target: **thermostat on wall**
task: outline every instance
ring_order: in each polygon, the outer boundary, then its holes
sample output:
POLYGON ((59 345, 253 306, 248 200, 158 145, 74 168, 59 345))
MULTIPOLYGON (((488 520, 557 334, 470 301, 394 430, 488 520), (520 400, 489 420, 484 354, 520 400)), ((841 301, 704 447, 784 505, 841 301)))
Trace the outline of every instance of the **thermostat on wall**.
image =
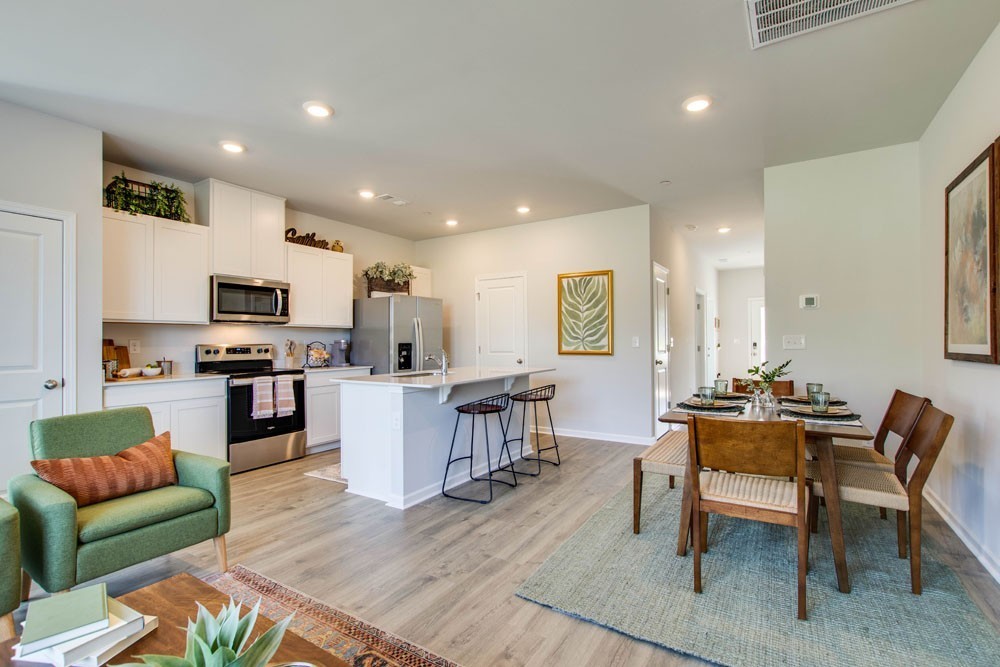
POLYGON ((800 295, 799 300, 799 305, 800 309, 815 309, 819 308, 819 299, 818 295, 800 295))

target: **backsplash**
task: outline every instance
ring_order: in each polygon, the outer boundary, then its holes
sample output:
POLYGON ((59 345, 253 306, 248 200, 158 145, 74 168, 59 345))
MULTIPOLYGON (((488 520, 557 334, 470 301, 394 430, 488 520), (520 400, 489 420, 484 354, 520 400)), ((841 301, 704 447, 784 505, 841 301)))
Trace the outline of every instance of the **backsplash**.
POLYGON ((350 340, 351 331, 346 329, 295 328, 283 326, 236 324, 187 325, 131 323, 105 323, 103 327, 103 339, 114 339, 116 345, 127 345, 130 339, 140 340, 140 353, 130 355, 131 366, 137 367, 166 358, 173 361, 173 374, 195 373, 194 353, 196 344, 250 344, 265 343, 274 346, 276 352, 275 365, 300 366, 304 363, 305 345, 316 340, 328 345, 337 340, 350 340), (284 342, 289 339, 296 342, 296 357, 287 361, 283 358, 284 342))

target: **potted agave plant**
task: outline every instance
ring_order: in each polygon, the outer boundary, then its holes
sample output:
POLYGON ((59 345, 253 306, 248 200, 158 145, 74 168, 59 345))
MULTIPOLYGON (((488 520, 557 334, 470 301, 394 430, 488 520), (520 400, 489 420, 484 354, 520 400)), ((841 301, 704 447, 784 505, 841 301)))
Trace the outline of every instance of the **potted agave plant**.
POLYGON ((767 368, 768 361, 747 370, 748 377, 739 381, 741 385, 753 391, 753 404, 772 409, 775 405, 772 390, 774 381, 789 374, 787 367, 792 363, 790 359, 780 365, 772 368, 767 368))
POLYGON ((139 663, 130 663, 125 667, 265 667, 277 651, 286 630, 294 615, 290 616, 273 626, 247 646, 259 613, 260 601, 244 615, 240 615, 242 607, 231 598, 229 604, 223 607, 217 617, 213 615, 199 602, 196 620, 188 620, 185 653, 183 657, 160 655, 138 655, 139 663))

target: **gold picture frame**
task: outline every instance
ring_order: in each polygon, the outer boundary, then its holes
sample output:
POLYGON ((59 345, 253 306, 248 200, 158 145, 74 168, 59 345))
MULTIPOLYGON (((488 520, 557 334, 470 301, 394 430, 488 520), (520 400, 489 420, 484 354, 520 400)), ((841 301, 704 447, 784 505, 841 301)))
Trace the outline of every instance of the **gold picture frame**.
POLYGON ((613 270, 602 270, 561 274, 557 275, 558 355, 613 355, 614 335, 613 270))

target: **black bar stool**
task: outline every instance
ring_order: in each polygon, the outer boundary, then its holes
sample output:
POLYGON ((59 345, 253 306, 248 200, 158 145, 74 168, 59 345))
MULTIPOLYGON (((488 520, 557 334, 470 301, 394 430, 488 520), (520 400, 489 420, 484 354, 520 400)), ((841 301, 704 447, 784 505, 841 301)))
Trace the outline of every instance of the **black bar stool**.
MULTIPOLYGON (((541 471, 541 461, 557 466, 561 464, 556 436, 549 405, 549 401, 554 397, 555 385, 551 384, 518 393, 510 396, 511 404, 511 409, 507 419, 507 430, 509 434, 510 421, 516 403, 522 404, 522 420, 520 437, 508 439, 508 443, 521 441, 522 460, 529 461, 535 461, 538 469, 535 473, 516 471, 516 473, 531 476, 538 476, 541 471), (535 433, 535 457, 524 457, 525 426, 528 404, 532 405, 534 413, 535 433), (544 402, 548 413, 550 429, 553 440, 553 445, 544 448, 540 446, 540 438, 537 403, 544 402), (555 449, 556 460, 552 461, 541 457, 541 452, 555 449)), ((510 470, 514 471, 512 463, 510 470)))
POLYGON ((442 484, 442 494, 449 498, 486 504, 493 500, 493 482, 502 483, 512 487, 517 487, 517 475, 513 468, 512 458, 506 439, 506 429, 500 414, 508 408, 510 396, 506 394, 499 394, 455 407, 457 413, 451 446, 442 484), (465 459, 469 459, 469 478, 474 481, 485 481, 489 483, 489 496, 486 500, 449 494, 445 489, 448 479, 448 472, 452 464, 465 459), (475 433, 476 415, 482 415, 485 435, 487 472, 486 476, 476 477, 473 473, 473 459, 475 447, 475 433), (460 419, 463 414, 472 415, 472 424, 469 456, 452 458, 460 419), (487 418, 488 414, 495 414, 503 436, 498 462, 498 468, 492 468, 492 459, 490 449, 487 418), (513 478, 512 482, 494 478, 494 473, 502 470, 510 472, 513 478), (502 467, 502 455, 506 448, 509 464, 502 467))

